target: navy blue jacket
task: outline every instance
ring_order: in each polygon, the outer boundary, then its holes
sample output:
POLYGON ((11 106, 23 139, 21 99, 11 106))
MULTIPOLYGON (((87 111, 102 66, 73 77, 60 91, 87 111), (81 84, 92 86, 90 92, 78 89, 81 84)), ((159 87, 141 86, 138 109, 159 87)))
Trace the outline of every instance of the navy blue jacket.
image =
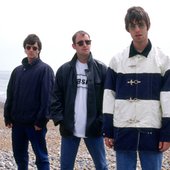
MULTIPOLYGON (((55 82, 53 95, 52 99, 51 112, 50 118, 53 119, 55 125, 60 124, 60 132, 62 136, 72 136, 74 131, 74 108, 77 89, 76 64, 77 57, 76 53, 72 60, 66 63, 59 68, 56 74, 56 78, 55 82)), ((88 62, 88 70, 86 71, 87 77, 88 86, 87 99, 87 114, 86 135, 87 137, 91 136, 92 137, 101 136, 102 134, 103 119, 102 108, 103 95, 104 87, 104 83, 107 67, 100 62, 92 58, 92 55, 90 54, 88 62)))
POLYGON ((19 66, 14 69, 12 73, 8 84, 7 91, 7 97, 4 108, 4 113, 5 123, 7 124, 11 123, 15 124, 30 125, 37 125, 38 127, 42 127, 46 125, 47 121, 46 115, 49 114, 50 98, 54 82, 54 75, 53 71, 50 66, 43 62, 38 58, 30 65, 27 58, 22 59, 22 65, 19 66))

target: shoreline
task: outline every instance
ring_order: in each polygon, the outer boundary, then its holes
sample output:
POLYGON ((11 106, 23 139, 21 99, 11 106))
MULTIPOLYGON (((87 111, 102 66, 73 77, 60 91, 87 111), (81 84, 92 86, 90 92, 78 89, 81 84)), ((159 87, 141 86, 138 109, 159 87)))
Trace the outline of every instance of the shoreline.
POLYGON ((0 101, 0 109, 3 109, 4 105, 4 102, 0 101))

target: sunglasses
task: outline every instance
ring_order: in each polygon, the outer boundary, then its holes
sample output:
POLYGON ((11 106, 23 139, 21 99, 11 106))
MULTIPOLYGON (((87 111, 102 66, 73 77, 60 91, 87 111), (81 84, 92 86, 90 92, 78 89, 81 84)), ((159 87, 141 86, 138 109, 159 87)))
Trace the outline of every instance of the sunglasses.
POLYGON ((38 47, 32 46, 27 45, 26 48, 28 50, 30 50, 32 47, 33 51, 35 51, 39 48, 38 47))
POLYGON ((80 46, 83 46, 85 42, 86 45, 91 45, 91 40, 86 40, 84 41, 82 40, 76 43, 77 44, 80 46))

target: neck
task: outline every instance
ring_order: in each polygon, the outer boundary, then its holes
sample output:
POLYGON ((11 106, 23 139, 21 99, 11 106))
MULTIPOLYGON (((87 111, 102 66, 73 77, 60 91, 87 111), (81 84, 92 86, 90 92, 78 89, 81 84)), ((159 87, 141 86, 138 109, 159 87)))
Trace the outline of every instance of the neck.
POLYGON ((33 60, 32 59, 28 59, 28 63, 31 64, 32 64, 33 60))
POLYGON ((87 56, 77 55, 77 60, 78 58, 79 62, 83 63, 87 63, 88 61, 89 56, 87 56))
POLYGON ((87 63, 87 60, 78 59, 80 63, 84 63, 83 64, 87 63))
POLYGON ((133 42, 133 44, 135 48, 138 52, 142 52, 146 47, 148 43, 148 38, 146 41, 138 42, 133 42))
POLYGON ((28 63, 30 64, 34 63, 32 62, 34 61, 38 58, 28 58, 28 63))

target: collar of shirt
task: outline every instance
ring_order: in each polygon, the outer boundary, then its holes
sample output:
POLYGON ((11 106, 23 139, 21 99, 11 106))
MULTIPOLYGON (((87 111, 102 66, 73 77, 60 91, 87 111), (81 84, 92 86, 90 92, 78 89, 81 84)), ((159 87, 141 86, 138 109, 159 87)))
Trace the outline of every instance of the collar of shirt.
POLYGON ((152 45, 150 41, 151 40, 148 40, 148 44, 147 45, 143 51, 141 53, 136 50, 133 44, 133 42, 131 43, 130 48, 129 57, 133 57, 138 54, 143 56, 147 57, 151 49, 152 45))

